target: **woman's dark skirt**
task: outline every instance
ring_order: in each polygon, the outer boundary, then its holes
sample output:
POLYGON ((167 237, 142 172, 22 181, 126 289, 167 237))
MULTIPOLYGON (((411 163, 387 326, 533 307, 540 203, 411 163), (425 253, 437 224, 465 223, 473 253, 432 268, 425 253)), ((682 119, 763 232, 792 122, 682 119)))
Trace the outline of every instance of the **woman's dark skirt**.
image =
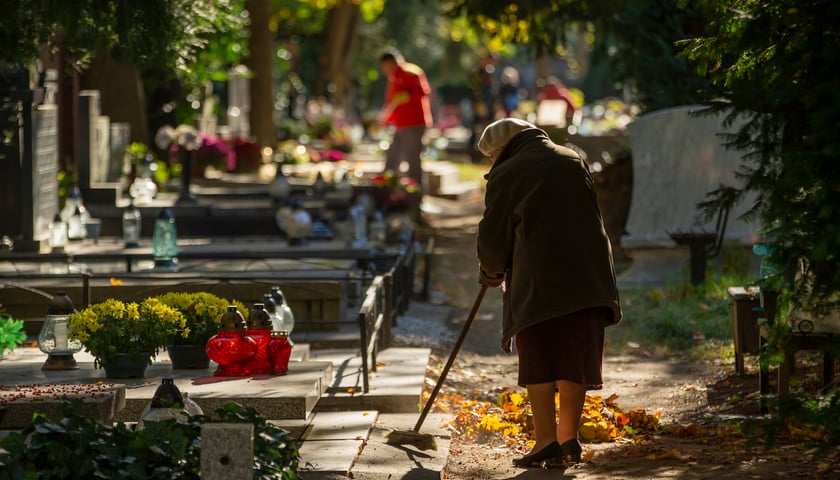
POLYGON ((602 366, 605 328, 612 316, 610 309, 598 307, 583 310, 537 323, 524 329, 516 335, 515 339, 519 360, 519 373, 518 384, 522 386, 560 381, 567 381, 586 386, 586 390, 597 390, 602 388, 602 366))

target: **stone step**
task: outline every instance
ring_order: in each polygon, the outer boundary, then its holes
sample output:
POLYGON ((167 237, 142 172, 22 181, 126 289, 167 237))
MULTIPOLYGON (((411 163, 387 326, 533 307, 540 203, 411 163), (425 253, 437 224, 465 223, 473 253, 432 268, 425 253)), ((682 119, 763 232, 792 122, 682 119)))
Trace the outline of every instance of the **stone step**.
POLYGON ((300 451, 303 476, 308 480, 326 480, 350 478, 358 479, 387 480, 410 478, 438 480, 448 458, 450 437, 446 424, 452 420, 452 416, 445 414, 429 414, 419 432, 434 437, 435 448, 423 450, 412 444, 392 445, 387 443, 386 434, 395 430, 412 430, 418 418, 418 414, 388 414, 365 410, 346 412, 319 412, 314 415, 310 428, 303 436, 300 451))
POLYGON ((314 414, 309 428, 304 431, 300 439, 302 443, 299 449, 301 460, 302 470, 308 478, 308 472, 329 472, 346 475, 351 469, 358 456, 363 450, 379 414, 375 411, 364 411, 334 412, 318 412, 314 414))
POLYGON ((427 348, 396 348, 392 347, 380 351, 377 360, 376 371, 371 372, 369 378, 369 392, 363 392, 363 383, 361 357, 358 349, 311 350, 312 361, 324 361, 331 363, 334 373, 333 382, 327 386, 316 407, 316 411, 375 410, 387 413, 410 413, 419 412, 422 391, 431 351, 427 348))

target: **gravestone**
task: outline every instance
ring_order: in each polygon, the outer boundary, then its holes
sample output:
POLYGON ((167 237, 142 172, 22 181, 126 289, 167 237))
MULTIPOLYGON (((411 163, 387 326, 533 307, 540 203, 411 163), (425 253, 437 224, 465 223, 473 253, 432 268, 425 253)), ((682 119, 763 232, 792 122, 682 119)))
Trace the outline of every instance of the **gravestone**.
POLYGON ((29 73, 24 69, 3 69, 0 85, 0 130, 10 134, 6 142, 0 142, 0 213, 0 234, 7 235, 13 239, 16 251, 39 251, 41 241, 48 237, 48 224, 58 209, 57 178, 58 161, 57 150, 57 108, 53 105, 33 106, 33 92, 29 87, 29 73))
POLYGON ((91 188, 92 183, 96 183, 93 176, 97 173, 98 160, 97 155, 100 151, 96 148, 97 142, 97 121, 100 114, 100 95, 98 90, 81 90, 78 96, 78 126, 76 136, 76 168, 78 176, 78 187, 84 191, 91 188))
POLYGON ((126 153, 131 142, 131 129, 129 123, 117 122, 110 123, 109 144, 109 155, 110 159, 106 181, 109 182, 119 182, 123 174, 128 173, 129 167, 127 164, 126 153))
POLYGON ((93 158, 95 162, 91 164, 91 183, 94 185, 104 183, 108 181, 108 175, 110 159, 110 118, 104 114, 97 117, 95 125, 95 141, 94 148, 96 152, 93 158))
POLYGON ((32 178, 32 219, 33 239, 40 242, 49 239, 49 224, 59 208, 57 178, 59 169, 58 160, 58 107, 54 105, 42 105, 37 108, 33 115, 32 178))
MULTIPOLYGON (((737 132, 740 122, 724 128, 722 115, 695 115, 703 106, 682 106, 648 113, 638 118, 628 126, 633 165, 633 181, 632 198, 624 235, 621 239, 621 246, 633 259, 632 266, 618 277, 619 283, 631 284, 652 282, 656 283, 680 278, 689 263, 688 249, 677 246, 669 235, 670 231, 687 229, 715 231, 714 218, 709 222, 704 221, 696 205, 705 199, 706 194, 722 185, 740 186, 734 175, 742 161, 742 153, 726 148, 721 134, 737 132)), ((752 198, 748 198, 732 208, 726 227, 724 239, 727 244, 750 246, 757 240, 760 225, 748 223, 739 218, 752 204, 752 198)))
POLYGON ((108 182, 109 160, 110 152, 109 148, 110 126, 109 118, 101 116, 100 105, 100 94, 98 90, 82 90, 78 96, 78 125, 76 133, 76 171, 78 175, 78 185, 87 204, 104 204, 115 205, 120 195, 120 187, 118 183, 108 182))
POLYGON ((249 113, 250 109, 250 81, 246 68, 240 66, 231 70, 228 85, 228 100, 227 119, 229 132, 233 137, 242 138, 248 138, 250 135, 249 113))

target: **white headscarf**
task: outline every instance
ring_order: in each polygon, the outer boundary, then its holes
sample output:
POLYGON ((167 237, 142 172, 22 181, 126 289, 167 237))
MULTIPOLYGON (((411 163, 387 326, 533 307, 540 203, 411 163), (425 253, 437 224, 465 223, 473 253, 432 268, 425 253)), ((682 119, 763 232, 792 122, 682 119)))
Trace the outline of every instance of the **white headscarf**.
POLYGON ((477 149, 483 154, 489 156, 491 152, 504 147, 514 136, 524 130, 538 127, 526 121, 514 118, 503 118, 492 123, 487 126, 481 136, 476 145, 477 149))

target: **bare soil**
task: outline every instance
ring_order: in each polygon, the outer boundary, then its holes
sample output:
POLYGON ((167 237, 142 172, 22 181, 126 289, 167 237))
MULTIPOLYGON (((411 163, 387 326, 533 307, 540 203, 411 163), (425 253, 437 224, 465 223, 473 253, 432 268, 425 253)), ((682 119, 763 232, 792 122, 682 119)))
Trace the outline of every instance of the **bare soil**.
MULTIPOLYGON (((453 433, 448 463, 441 477, 449 480, 534 478, 621 479, 679 478, 684 479, 758 479, 789 478, 840 479, 836 452, 828 459, 823 453, 783 440, 770 448, 749 442, 747 438, 726 428, 726 419, 759 416, 757 395, 758 383, 755 364, 748 361, 748 374, 742 377, 735 374, 732 359, 691 360, 687 354, 666 355, 639 349, 608 348, 604 364, 605 386, 598 394, 605 398, 617 393, 620 407, 626 410, 636 407, 661 414, 661 428, 659 432, 638 436, 636 440, 584 444, 584 462, 567 470, 523 469, 512 467, 512 458, 527 453, 526 448, 506 446, 502 441, 474 444, 453 433)), ((438 371, 445 362, 478 290, 475 234, 482 207, 482 196, 454 202, 436 199, 429 201, 433 212, 423 214, 427 224, 426 235, 433 235, 435 243, 429 301, 452 306, 452 314, 444 334, 428 343, 433 347, 432 371, 438 371)), ((501 297, 498 291, 490 291, 486 298, 447 379, 442 394, 457 392, 469 398, 493 400, 503 388, 516 387, 517 357, 504 354, 500 349, 501 297)))

